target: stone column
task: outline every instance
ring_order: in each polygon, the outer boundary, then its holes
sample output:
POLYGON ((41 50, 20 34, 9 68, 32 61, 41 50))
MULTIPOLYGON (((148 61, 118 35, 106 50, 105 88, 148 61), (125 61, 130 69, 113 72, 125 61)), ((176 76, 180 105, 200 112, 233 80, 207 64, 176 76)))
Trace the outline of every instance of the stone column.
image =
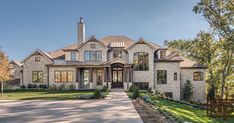
POLYGON ((107 86, 109 85, 107 85, 108 81, 108 71, 106 70, 108 70, 106 66, 104 69, 104 85, 107 86))
POLYGON ((90 89, 93 89, 93 69, 91 68, 89 68, 89 79, 90 85, 90 89))
POLYGON ((111 65, 108 69, 109 74, 108 72, 109 76, 108 85, 108 88, 111 89, 112 80, 112 76, 111 65))
POLYGON ((80 68, 78 66, 76 69, 76 89, 79 89, 81 87, 81 83, 80 72, 80 68))

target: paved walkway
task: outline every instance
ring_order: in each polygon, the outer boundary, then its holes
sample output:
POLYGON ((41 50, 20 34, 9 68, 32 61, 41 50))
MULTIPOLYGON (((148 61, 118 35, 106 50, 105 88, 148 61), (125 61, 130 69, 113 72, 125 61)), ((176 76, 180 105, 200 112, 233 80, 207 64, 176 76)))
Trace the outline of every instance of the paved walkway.
POLYGON ((68 123, 72 122, 77 123, 75 122, 82 123, 89 123, 93 122, 98 123, 108 122, 113 123, 141 123, 143 122, 134 107, 131 101, 124 92, 118 90, 114 92, 110 92, 109 96, 105 99, 95 100, 77 100, 55 101, 36 100, 18 101, 14 101, 0 100, 0 123, 11 123, 15 122, 20 123, 32 122, 41 123, 55 122, 68 123))

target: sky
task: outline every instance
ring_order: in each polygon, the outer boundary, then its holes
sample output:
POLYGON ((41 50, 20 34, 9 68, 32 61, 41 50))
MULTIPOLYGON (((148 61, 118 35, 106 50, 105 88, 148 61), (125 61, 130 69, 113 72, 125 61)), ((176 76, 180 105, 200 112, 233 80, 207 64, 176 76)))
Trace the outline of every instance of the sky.
POLYGON ((209 25, 203 17, 199 14, 195 14, 192 10, 198 1, 199 0, 0 0, 0 45, 2 50, 8 54, 10 60, 15 60, 20 61, 31 53, 36 49, 40 49, 44 51, 52 51, 57 49, 77 42, 77 25, 80 17, 83 17, 86 28, 86 37, 94 35, 99 39, 109 35, 124 35, 136 40, 142 37, 146 40, 161 45, 163 45, 164 40, 189 39, 193 39, 200 30, 209 31, 209 25))

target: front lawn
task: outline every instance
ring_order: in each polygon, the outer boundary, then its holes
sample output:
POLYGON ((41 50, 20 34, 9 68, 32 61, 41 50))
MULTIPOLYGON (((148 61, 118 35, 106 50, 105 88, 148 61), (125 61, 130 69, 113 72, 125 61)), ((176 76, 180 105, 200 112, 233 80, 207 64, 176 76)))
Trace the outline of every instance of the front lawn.
POLYGON ((81 95, 89 95, 94 93, 94 91, 60 91, 42 90, 35 90, 31 91, 25 90, 27 91, 21 91, 9 92, 5 92, 2 97, 0 94, 0 100, 38 100, 36 99, 41 100, 72 100, 79 99, 77 98, 81 95))
MULTIPOLYGON (((185 104, 183 104, 176 102, 165 99, 159 98, 155 96, 150 96, 150 98, 154 101, 155 101, 154 105, 161 105, 161 109, 163 109, 175 116, 183 121, 186 121, 200 123, 218 123, 225 122, 220 118, 215 118, 207 117, 206 114, 206 110, 205 110, 194 108, 185 104)), ((234 118, 232 117, 233 118, 229 118, 229 120, 224 123, 234 123, 234 118)))

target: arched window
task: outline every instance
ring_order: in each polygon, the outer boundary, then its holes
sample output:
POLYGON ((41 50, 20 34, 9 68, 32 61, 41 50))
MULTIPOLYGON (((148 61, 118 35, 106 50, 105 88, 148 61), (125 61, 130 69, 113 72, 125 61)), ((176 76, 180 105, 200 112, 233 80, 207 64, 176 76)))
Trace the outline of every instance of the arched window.
POLYGON ((136 52, 138 53, 134 53, 133 58, 134 70, 137 71, 148 71, 149 69, 149 54, 145 52, 136 52))
POLYGON ((193 80, 196 81, 203 81, 204 78, 203 73, 204 72, 197 71, 193 73, 193 80))

